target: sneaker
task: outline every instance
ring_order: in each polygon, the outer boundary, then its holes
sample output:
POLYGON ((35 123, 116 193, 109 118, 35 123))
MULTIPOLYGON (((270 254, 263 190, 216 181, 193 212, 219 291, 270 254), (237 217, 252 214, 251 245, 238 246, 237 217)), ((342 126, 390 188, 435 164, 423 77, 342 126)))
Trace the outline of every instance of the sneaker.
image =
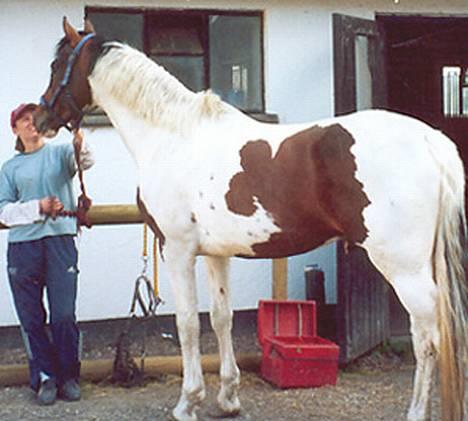
POLYGON ((59 397, 67 401, 76 401, 80 400, 81 396, 81 393, 79 384, 74 379, 70 379, 64 383, 60 388, 59 393, 59 397))
POLYGON ((40 405, 52 405, 56 401, 57 393, 57 389, 55 379, 49 378, 41 383, 39 390, 37 393, 37 400, 40 405))

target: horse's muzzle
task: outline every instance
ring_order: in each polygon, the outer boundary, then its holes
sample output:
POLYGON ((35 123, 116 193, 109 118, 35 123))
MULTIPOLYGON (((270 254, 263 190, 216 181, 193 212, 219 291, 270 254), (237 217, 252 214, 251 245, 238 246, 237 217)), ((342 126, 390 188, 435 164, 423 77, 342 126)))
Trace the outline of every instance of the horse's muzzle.
POLYGON ((40 106, 34 113, 34 124, 38 132, 47 137, 54 137, 57 133, 60 127, 55 120, 49 111, 40 106))

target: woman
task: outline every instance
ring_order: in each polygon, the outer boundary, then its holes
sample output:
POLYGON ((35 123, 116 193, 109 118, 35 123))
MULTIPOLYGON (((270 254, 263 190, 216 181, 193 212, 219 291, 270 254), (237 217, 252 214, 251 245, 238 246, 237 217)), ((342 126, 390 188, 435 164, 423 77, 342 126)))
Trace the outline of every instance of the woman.
MULTIPOLYGON (((77 232, 76 218, 59 216, 60 210, 75 210, 75 199, 72 180, 77 171, 72 144, 48 144, 36 130, 33 121, 33 114, 36 108, 36 104, 22 104, 11 112, 10 125, 16 137, 16 149, 20 152, 3 164, 0 173, 0 222, 10 227, 7 253, 9 281, 29 360, 31 386, 37 393, 37 399, 40 404, 47 405, 54 403, 57 396, 67 400, 80 400, 79 375, 80 368, 79 353, 80 335, 76 321, 75 306, 77 291, 77 251, 74 238, 77 232), (49 310, 50 336, 46 328, 46 313, 43 303, 43 291, 46 290, 49 310)), ((81 134, 76 132, 73 143, 81 146, 80 166, 86 170, 94 164, 91 154, 82 139, 81 134)))

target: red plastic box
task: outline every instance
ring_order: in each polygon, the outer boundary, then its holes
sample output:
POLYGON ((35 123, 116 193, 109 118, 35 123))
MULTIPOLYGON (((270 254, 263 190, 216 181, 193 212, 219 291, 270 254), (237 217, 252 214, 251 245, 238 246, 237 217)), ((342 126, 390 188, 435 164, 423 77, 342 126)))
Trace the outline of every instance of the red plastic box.
POLYGON ((259 302, 258 317, 258 339, 263 349, 261 367, 261 374, 264 379, 282 388, 315 387, 326 385, 336 385, 338 366, 339 348, 336 344, 316 335, 316 306, 314 301, 296 301, 262 300, 259 302))

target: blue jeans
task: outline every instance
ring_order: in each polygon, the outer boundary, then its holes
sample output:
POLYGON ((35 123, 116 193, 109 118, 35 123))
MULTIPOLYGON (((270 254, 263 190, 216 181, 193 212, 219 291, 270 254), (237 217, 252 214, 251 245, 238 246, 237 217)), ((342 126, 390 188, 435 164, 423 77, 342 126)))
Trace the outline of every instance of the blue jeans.
POLYGON ((54 378, 59 385, 70 379, 78 380, 80 368, 79 351, 80 333, 76 322, 75 309, 78 271, 77 262, 77 252, 73 236, 68 235, 46 237, 38 240, 14 243, 9 243, 7 255, 9 280, 17 314, 20 322, 29 361, 31 387, 35 390, 39 389, 41 373, 54 378), (43 302, 43 291, 46 289, 49 311, 51 338, 46 328, 46 313, 43 302))

